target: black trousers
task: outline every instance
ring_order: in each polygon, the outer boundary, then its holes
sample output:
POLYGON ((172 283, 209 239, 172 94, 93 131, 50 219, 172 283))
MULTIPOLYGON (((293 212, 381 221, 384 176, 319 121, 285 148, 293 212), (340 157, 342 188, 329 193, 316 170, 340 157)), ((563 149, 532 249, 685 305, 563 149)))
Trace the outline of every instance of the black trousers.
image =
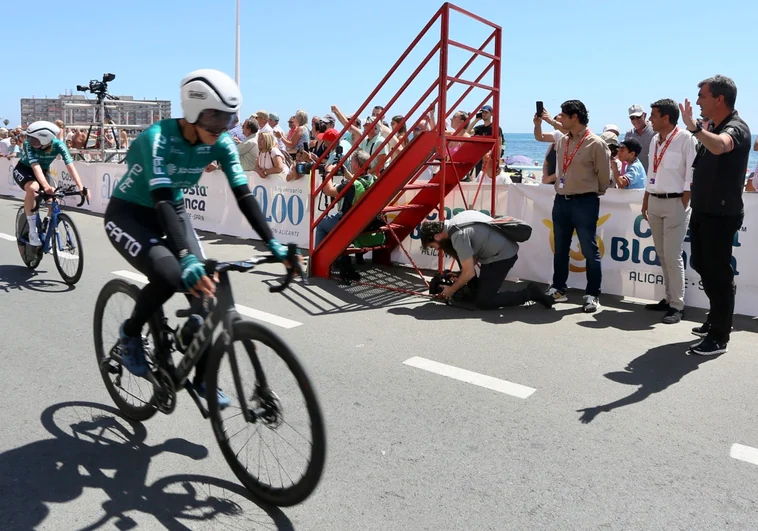
POLYGON ((690 222, 691 255, 693 268, 701 275, 703 288, 710 302, 708 318, 712 338, 719 342, 724 343, 729 341, 733 318, 736 290, 732 265, 733 238, 742 225, 744 214, 720 216, 703 213, 693 209, 690 222))
POLYGON ((476 283, 474 305, 480 309, 494 309, 502 307, 515 306, 521 305, 525 303, 529 300, 527 288, 523 288, 516 291, 511 291, 499 292, 500 289, 507 275, 514 265, 517 260, 518 256, 516 255, 512 258, 491 263, 481 265, 480 272, 476 283))

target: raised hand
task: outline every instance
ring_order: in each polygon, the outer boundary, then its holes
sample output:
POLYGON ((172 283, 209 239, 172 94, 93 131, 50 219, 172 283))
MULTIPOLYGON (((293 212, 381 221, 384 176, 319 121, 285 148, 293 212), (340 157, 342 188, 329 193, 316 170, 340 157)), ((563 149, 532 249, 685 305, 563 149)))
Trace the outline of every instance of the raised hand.
POLYGON ((693 111, 692 106, 689 100, 686 98, 683 106, 680 102, 679 106, 683 121, 688 129, 695 129, 696 125, 693 118, 693 111))

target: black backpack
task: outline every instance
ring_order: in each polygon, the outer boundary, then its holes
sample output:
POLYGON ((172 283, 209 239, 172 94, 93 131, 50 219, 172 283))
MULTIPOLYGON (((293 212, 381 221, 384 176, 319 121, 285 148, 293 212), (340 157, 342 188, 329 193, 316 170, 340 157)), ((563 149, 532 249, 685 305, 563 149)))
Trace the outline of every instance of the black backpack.
POLYGON ((476 224, 482 224, 490 226, 497 230, 505 237, 509 240, 516 243, 521 243, 526 241, 531 237, 532 227, 524 221, 510 216, 498 216, 489 222, 483 222, 477 221, 454 226, 448 231, 450 238, 459 229, 476 224))

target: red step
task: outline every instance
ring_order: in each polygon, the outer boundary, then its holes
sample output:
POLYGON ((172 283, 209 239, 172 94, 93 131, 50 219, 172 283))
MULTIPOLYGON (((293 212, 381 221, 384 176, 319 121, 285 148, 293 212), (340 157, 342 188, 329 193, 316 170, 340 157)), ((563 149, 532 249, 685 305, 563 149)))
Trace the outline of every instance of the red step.
MULTIPOLYGON (((355 239, 402 189, 411 178, 416 175, 436 150, 438 139, 436 132, 426 131, 418 134, 369 188, 359 201, 345 214, 337 225, 314 250, 310 262, 310 274, 319 277, 328 278, 331 264, 350 246, 355 239)), ((439 190, 429 188, 421 191, 428 191, 439 196, 439 190)))

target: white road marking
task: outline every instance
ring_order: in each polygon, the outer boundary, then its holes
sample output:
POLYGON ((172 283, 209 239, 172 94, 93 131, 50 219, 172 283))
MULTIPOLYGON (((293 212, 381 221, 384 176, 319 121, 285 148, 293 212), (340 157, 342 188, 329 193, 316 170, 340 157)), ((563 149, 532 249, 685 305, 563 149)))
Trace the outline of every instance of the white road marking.
POLYGON ((499 392, 520 398, 525 399, 534 393, 536 389, 503 380, 449 365, 440 363, 420 357, 413 357, 403 362, 404 364, 444 376, 499 392))
POLYGON ((2 233, 0 233, 0 239, 2 239, 10 241, 16 241, 16 237, 8 234, 2 233))
POLYGON ((61 251, 59 251, 57 255, 61 258, 72 260, 78 260, 80 256, 69 253, 61 251))
POLYGON ((282 328, 289 329, 302 325, 302 323, 272 314, 251 308, 236 303, 235 307, 239 313, 253 319, 271 324, 282 328))
POLYGON ((756 465, 758 465, 758 449, 736 443, 732 445, 730 452, 730 457, 756 465))
POLYGON ((136 273, 124 270, 120 270, 112 272, 112 274, 119 276, 142 283, 148 283, 147 277, 138 273, 136 273))
MULTIPOLYGON (((235 307, 239 313, 250 318, 283 328, 288 329, 294 328, 302 325, 302 323, 272 314, 242 305, 236 303, 235 307)), ((112 274, 142 283, 147 283, 148 279, 144 275, 124 270, 111 272, 112 274)))

